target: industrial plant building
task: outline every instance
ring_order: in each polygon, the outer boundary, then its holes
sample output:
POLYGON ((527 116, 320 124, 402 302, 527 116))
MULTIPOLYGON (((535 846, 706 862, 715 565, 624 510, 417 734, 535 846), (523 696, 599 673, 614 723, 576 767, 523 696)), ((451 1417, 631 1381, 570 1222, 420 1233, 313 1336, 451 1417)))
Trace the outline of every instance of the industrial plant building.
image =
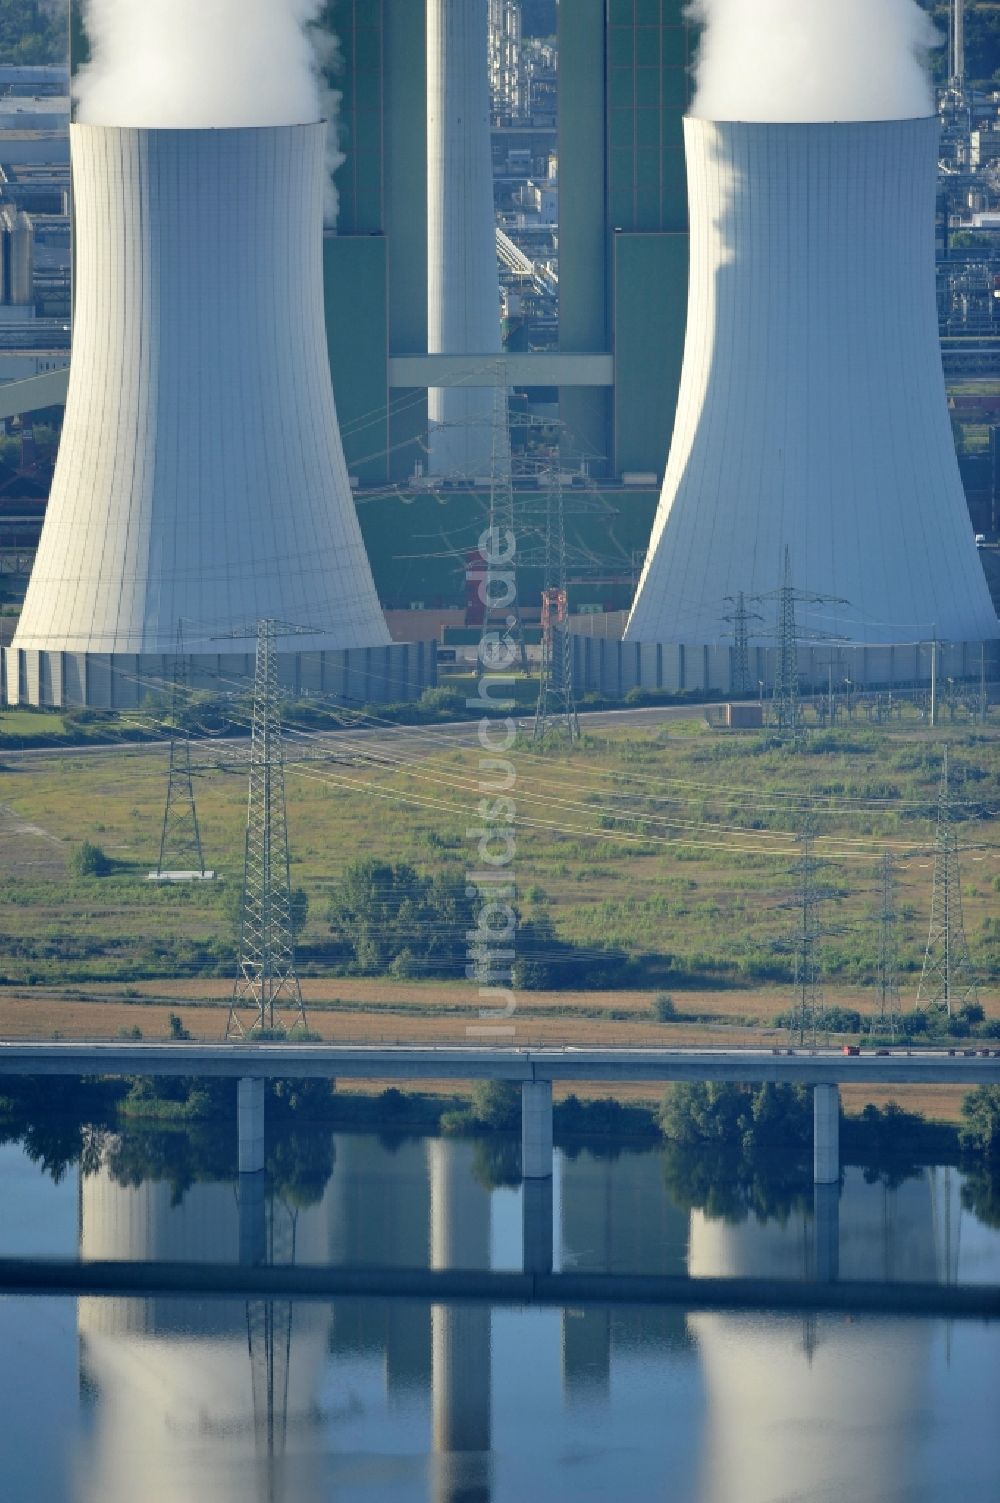
MULTIPOLYGON (((509 355, 503 367, 512 388, 557 388, 568 468, 577 468, 582 458, 593 476, 662 475, 680 377, 687 284, 687 215, 682 124, 690 93, 690 29, 683 19, 684 0, 578 0, 558 8, 559 86, 559 353, 509 355)), ((339 77, 345 163, 337 174, 340 202, 337 230, 326 242, 327 288, 334 376, 349 468, 365 485, 407 480, 426 462, 426 392, 441 379, 493 387, 496 379, 492 350, 469 351, 483 358, 448 362, 428 353, 428 279, 427 0, 343 0, 336 17, 345 70, 339 77)))
MULTIPOLYGON (((809 610, 800 611, 802 676, 825 681, 830 660, 855 683, 902 684, 928 678, 932 642, 941 674, 976 674, 999 629, 969 525, 941 378, 934 282, 936 120, 802 127, 725 125, 691 118, 693 32, 683 0, 578 0, 558 6, 558 125, 532 119, 525 71, 517 69, 518 7, 482 0, 341 0, 336 9, 340 143, 337 222, 323 233, 305 282, 262 203, 261 257, 277 255, 285 298, 271 309, 279 356, 253 349, 237 363, 273 383, 267 399, 295 461, 327 476, 325 492, 292 475, 304 529, 288 550, 264 519, 272 560, 302 559, 302 580, 283 579, 265 613, 317 631, 288 672, 299 687, 366 698, 405 698, 433 679, 433 644, 409 646, 399 664, 370 655, 392 652, 382 610, 396 638, 439 635, 446 619, 461 620, 467 576, 506 448, 505 404, 550 425, 543 441, 564 477, 572 608, 601 614, 575 645, 579 686, 619 695, 634 687, 730 692, 736 685, 734 602, 775 596, 787 567, 809 610), (498 153, 529 160, 538 210, 557 245, 558 322, 548 342, 501 340, 499 268, 532 264, 494 222, 498 153), (320 652, 363 653, 362 667, 317 667, 320 652), (331 433, 317 439, 301 405, 318 399, 331 433), (336 401, 314 396, 329 366, 336 401), (492 169, 487 83, 493 80, 492 169)), ((203 589, 231 634, 263 608, 257 532, 220 521, 177 566, 200 586, 154 586, 164 564, 140 526, 111 522, 100 568, 121 571, 122 588, 91 582, 71 605, 59 561, 83 515, 74 473, 97 476, 71 392, 61 464, 36 574, 6 672, 7 698, 60 702, 60 694, 123 704, 127 674, 109 691, 97 660, 128 653, 168 660, 179 620, 207 621, 203 589), (222 591, 209 575, 227 549, 233 565, 222 591)), ((541 589, 538 505, 522 503, 522 601, 529 615, 541 589)), ((751 682, 774 682, 777 607, 753 607, 751 682)), ((145 517, 140 463, 99 481, 116 517, 145 517)), ((129 378, 121 448, 139 455, 149 389, 144 375, 129 378)), ((197 288, 202 228, 174 206, 185 233, 171 236, 171 254, 197 288)), ((230 450, 196 441, 215 491, 241 478, 230 450)), ((240 658, 203 631, 200 652, 216 677, 240 658)), ((256 427, 249 446, 261 475, 274 460, 256 427)), ((147 189, 127 182, 121 243, 134 247, 128 198, 147 189)), ((172 430, 157 387, 150 398, 162 434, 172 430)), ((151 316, 138 272, 135 316, 151 316)), ((148 357, 124 343, 123 370, 148 357)), ((87 342, 78 297, 76 351, 87 342)), ((189 357, 211 363, 195 333, 189 357)), ((224 419, 239 432, 239 401, 224 419)))

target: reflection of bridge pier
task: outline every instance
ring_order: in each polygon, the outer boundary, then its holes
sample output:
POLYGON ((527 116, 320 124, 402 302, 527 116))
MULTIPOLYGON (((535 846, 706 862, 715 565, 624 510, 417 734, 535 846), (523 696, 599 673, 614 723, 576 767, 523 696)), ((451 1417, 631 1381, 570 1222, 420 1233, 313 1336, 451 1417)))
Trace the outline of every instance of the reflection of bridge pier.
MULTIPOLYGON (((427 1267, 429 1245, 430 1197, 426 1152, 423 1141, 411 1138, 390 1146, 370 1135, 347 1133, 337 1135, 336 1169, 327 1191, 327 1220, 331 1262, 355 1266, 427 1267)), ((431 1376, 431 1315, 426 1305, 401 1301, 375 1302, 347 1300, 334 1304, 331 1350, 335 1355, 377 1356, 384 1361, 386 1391, 390 1404, 429 1391, 431 1376)))
POLYGON ((239 1247, 239 1263, 246 1267, 258 1266, 266 1261, 267 1238, 266 1175, 262 1170, 255 1173, 240 1173, 238 1187, 239 1247))
POLYGON ((550 1177, 545 1179, 525 1180, 522 1184, 522 1268, 525 1273, 548 1274, 552 1272, 553 1266, 554 1212, 553 1207, 553 1181, 550 1177))
POLYGON ((812 1274, 817 1282, 831 1282, 839 1278, 840 1206, 840 1183, 827 1184, 815 1183, 814 1187, 813 1234, 814 1253, 812 1274))
MULTIPOLYGON (((433 1385, 432 1418, 436 1503, 487 1503, 490 1493, 491 1405, 491 1312, 486 1305, 433 1306, 432 1317, 433 1385)), ((428 1145, 431 1198, 431 1266, 435 1269, 487 1269, 490 1263, 491 1195, 472 1176, 473 1144, 434 1138, 428 1145)))
MULTIPOLYGON (((597 1156, 585 1150, 561 1159, 560 1232, 562 1271, 681 1275, 685 1272, 688 1235, 688 1216, 673 1205, 666 1191, 660 1154, 645 1152, 597 1156)), ((593 1308, 562 1310, 562 1361, 564 1390, 569 1398, 601 1398, 609 1394, 612 1356, 615 1347, 662 1347, 687 1341, 684 1316, 674 1309, 617 1310, 593 1308)))

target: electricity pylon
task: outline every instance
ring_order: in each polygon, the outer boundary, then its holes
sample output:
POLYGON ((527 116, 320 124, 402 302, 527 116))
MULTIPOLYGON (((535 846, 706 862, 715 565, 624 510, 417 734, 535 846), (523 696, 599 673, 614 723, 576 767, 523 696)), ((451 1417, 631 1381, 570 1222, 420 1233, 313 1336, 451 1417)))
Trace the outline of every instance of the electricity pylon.
POLYGON ((798 994, 794 1023, 789 1025, 801 1044, 817 1042, 818 1035, 826 1027, 825 1008, 822 997, 819 946, 821 938, 839 931, 822 927, 820 921, 821 905, 839 894, 817 880, 825 865, 814 853, 815 832, 810 819, 797 838, 801 856, 790 868, 790 875, 797 879, 797 891, 783 906, 795 915, 795 927, 787 940, 779 942, 778 948, 792 955, 795 986, 798 994))
POLYGON ((549 733, 560 732, 571 745, 579 738, 580 730, 573 687, 573 642, 569 627, 565 535, 564 502, 561 471, 557 459, 555 471, 551 473, 546 505, 546 529, 541 621, 542 633, 542 659, 533 738, 536 743, 544 743, 549 733))
POLYGON ((759 613, 749 611, 744 593, 740 591, 736 597, 726 597, 727 603, 733 606, 732 613, 723 617, 723 620, 733 625, 734 653, 732 684, 732 693, 745 694, 755 687, 750 671, 749 622, 753 620, 760 621, 764 619, 759 613))
POLYGON ((171 725, 167 790, 156 875, 162 877, 166 871, 205 873, 205 867, 193 786, 189 733, 181 726, 182 712, 188 701, 187 663, 184 655, 182 628, 179 623, 175 655, 170 666, 170 717, 171 725))
POLYGON ((871 1025, 871 1034, 888 1035, 895 1042, 900 1023, 900 997, 898 975, 898 954, 895 859, 892 851, 886 850, 883 854, 881 866, 881 905, 879 917, 879 940, 876 976, 877 1002, 871 1025))
POLYGON ((528 663, 519 598, 517 549, 519 541, 515 521, 513 474, 508 415, 508 395, 503 366, 498 364, 495 386, 489 516, 490 549, 505 559, 502 568, 485 559, 481 595, 484 608, 480 644, 480 660, 484 669, 496 671, 516 661, 521 671, 527 675, 528 663), (503 594, 495 594, 493 587, 498 581, 504 588, 503 594))
POLYGON ((269 619, 258 622, 243 887, 238 968, 226 1034, 244 1037, 258 1030, 286 1026, 283 1015, 291 1018, 290 1028, 307 1025, 295 963, 283 752, 277 673, 276 637, 296 630, 269 619), (250 1011, 249 1020, 240 1015, 250 1011))
POLYGON ((928 938, 916 1006, 944 1007, 950 1018, 957 1006, 977 1000, 977 988, 963 924, 958 840, 955 809, 950 796, 948 750, 945 746, 938 802, 932 905, 928 938))
MULTIPOLYGON (((778 660, 774 692, 774 702, 778 733, 781 738, 794 744, 801 740, 803 731, 799 698, 799 678, 797 645, 799 636, 796 620, 796 604, 849 604, 845 599, 795 589, 792 580, 790 551, 787 545, 784 550, 784 566, 783 583, 778 590, 750 597, 755 602, 773 600, 778 602, 778 622, 777 626, 778 660)), ((833 639, 824 635, 820 640, 833 639)))

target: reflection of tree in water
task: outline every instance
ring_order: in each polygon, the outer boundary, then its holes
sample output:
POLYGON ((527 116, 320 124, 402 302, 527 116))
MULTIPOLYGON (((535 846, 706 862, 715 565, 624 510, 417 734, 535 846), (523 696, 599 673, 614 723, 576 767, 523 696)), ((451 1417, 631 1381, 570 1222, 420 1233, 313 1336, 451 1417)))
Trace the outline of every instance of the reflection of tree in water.
MULTIPOLYGON (((216 1124, 198 1123, 180 1129, 131 1126, 126 1134, 110 1138, 106 1159, 108 1170, 119 1185, 136 1187, 148 1179, 170 1183, 173 1205, 179 1204, 187 1190, 196 1183, 215 1183, 237 1180, 238 1155, 235 1131, 220 1133, 216 1124)), ((284 1129, 268 1141, 265 1165, 269 1189, 293 1208, 319 1204, 334 1167, 335 1153, 332 1129, 318 1126, 292 1127, 284 1129)))
POLYGON ((1000 1165, 980 1160, 967 1164, 967 1173, 961 1188, 961 1201, 963 1208, 971 1211, 982 1224, 994 1228, 1000 1228, 1000 1165))
POLYGON ((0 1145, 20 1144, 29 1160, 56 1183, 60 1182, 70 1168, 78 1164, 93 1173, 102 1161, 104 1143, 117 1118, 117 1104, 127 1088, 126 1083, 69 1079, 60 1083, 59 1110, 53 1111, 53 1081, 40 1077, 13 1077, 4 1081, 0 1095, 0 1145))
POLYGON ((812 1215, 813 1200, 811 1166, 802 1154, 761 1150, 748 1154, 717 1146, 668 1144, 663 1153, 663 1173, 669 1196, 683 1212, 702 1211, 711 1219, 737 1224, 753 1215, 760 1221, 776 1220, 783 1225, 796 1211, 812 1215))
POLYGON ((486 1190, 520 1187, 521 1181, 521 1153, 519 1140, 510 1134, 479 1138, 474 1145, 471 1165, 473 1178, 486 1190))
MULTIPOLYGON (((59 1115, 52 1114, 52 1081, 17 1077, 4 1084, 0 1105, 0 1144, 20 1144, 29 1160, 57 1184, 73 1166, 89 1177, 106 1168, 118 1185, 134 1188, 149 1180, 167 1182, 171 1188, 171 1203, 176 1206, 194 1184, 236 1180, 238 1168, 235 1082, 182 1080, 66 1081, 59 1115), (135 1113, 145 1105, 165 1111, 166 1121, 146 1121, 135 1113), (118 1108, 127 1102, 124 1119, 118 1108)), ((270 1189, 294 1206, 318 1204, 333 1170, 335 1154, 331 1127, 302 1120, 330 1097, 326 1082, 277 1082, 269 1103, 267 1167, 270 1189)))
POLYGON ((172 1206, 179 1205, 187 1191, 196 1183, 228 1181, 235 1178, 237 1171, 237 1145, 234 1132, 221 1133, 214 1124, 197 1123, 179 1127, 162 1127, 130 1125, 124 1133, 109 1135, 104 1162, 114 1181, 120 1186, 136 1188, 148 1180, 170 1184, 172 1206))

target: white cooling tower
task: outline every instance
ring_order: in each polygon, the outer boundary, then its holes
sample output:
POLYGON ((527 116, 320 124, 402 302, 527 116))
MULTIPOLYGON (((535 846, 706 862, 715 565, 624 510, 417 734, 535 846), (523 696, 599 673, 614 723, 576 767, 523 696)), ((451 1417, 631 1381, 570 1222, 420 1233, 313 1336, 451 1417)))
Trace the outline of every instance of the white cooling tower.
POLYGON ((673 440, 649 550, 625 641, 713 646, 727 641, 727 597, 775 590, 782 582, 783 549, 788 548, 796 588, 849 602, 799 607, 799 625, 855 643, 900 643, 936 637, 971 643, 1000 635, 973 537, 949 425, 939 349, 934 278, 934 220, 938 127, 935 118, 844 124, 746 124, 688 118, 685 123, 691 218, 691 273, 686 351, 673 440))
MULTIPOLYGON (((488 79, 488 0, 427 0, 428 296, 428 352, 481 356, 485 372, 501 350, 498 272, 493 194, 488 79)), ((428 396, 430 472, 438 476, 483 477, 491 473, 496 396, 488 381, 486 386, 430 389, 428 396)))
POLYGON ((322 269, 322 231, 326 130, 319 124, 256 129, 154 130, 78 125, 72 128, 77 273, 73 353, 64 431, 46 521, 8 667, 9 697, 88 697, 86 680, 93 661, 107 655, 173 654, 180 622, 191 655, 242 652, 250 643, 224 639, 266 617, 311 630, 286 650, 316 653, 381 646, 389 641, 357 521, 334 406, 325 333, 322 269))

